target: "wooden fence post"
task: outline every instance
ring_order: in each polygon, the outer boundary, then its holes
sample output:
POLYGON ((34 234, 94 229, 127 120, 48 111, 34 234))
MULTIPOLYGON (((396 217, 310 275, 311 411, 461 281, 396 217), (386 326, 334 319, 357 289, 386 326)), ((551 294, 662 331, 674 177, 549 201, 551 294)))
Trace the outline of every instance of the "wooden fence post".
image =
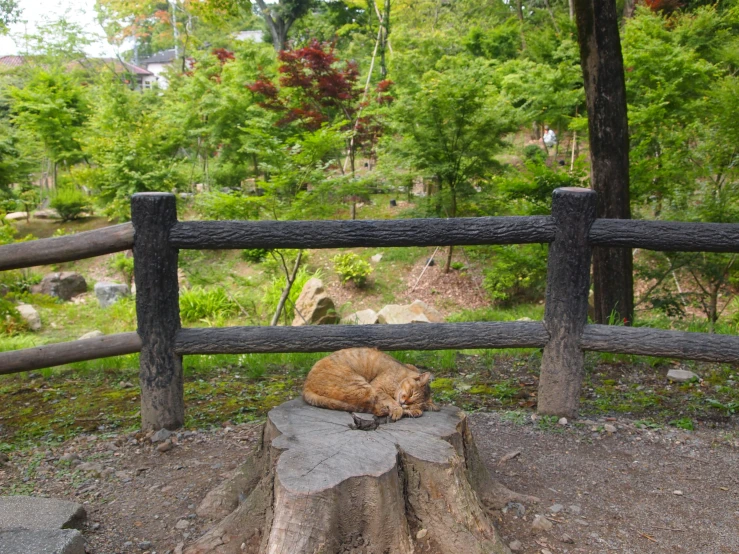
POLYGON ((549 248, 546 299, 544 323, 550 337, 542 358, 538 397, 538 412, 542 414, 572 417, 577 415, 584 370, 584 357, 580 343, 587 316, 590 281, 591 248, 588 239, 589 230, 596 217, 596 193, 589 189, 569 187, 556 189, 553 193, 552 214, 556 226, 555 237, 549 248))
POLYGON ((134 244, 134 269, 138 331, 142 344, 140 356, 141 412, 142 430, 175 429, 184 424, 184 402, 182 356, 175 353, 175 336, 180 327, 178 291, 178 250, 169 246, 169 232, 177 221, 175 195, 164 193, 139 193, 132 196, 132 221, 135 229, 134 244))

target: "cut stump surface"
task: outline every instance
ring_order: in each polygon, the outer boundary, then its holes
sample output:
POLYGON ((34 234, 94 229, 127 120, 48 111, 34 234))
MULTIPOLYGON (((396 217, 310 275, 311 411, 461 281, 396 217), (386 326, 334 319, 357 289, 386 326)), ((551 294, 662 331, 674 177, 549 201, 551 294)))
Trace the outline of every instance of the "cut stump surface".
POLYGON ((493 481, 480 460, 463 411, 449 406, 438 412, 427 412, 420 418, 379 425, 375 430, 354 429, 352 414, 313 407, 298 398, 269 411, 260 447, 235 473, 233 477, 209 493, 197 510, 201 517, 224 518, 186 550, 185 554, 228 553, 278 554, 410 554, 414 552, 488 554, 510 553, 497 534, 487 510, 500 507, 517 496, 493 481))

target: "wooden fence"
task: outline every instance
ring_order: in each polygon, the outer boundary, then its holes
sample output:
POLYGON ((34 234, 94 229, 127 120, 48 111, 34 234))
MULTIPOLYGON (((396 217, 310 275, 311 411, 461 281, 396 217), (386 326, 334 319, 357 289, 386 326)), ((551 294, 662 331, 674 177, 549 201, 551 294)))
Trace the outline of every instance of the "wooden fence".
POLYGON ((680 251, 739 252, 739 225, 595 219, 596 194, 588 189, 564 188, 553 191, 552 216, 364 221, 177 221, 174 195, 162 193, 140 193, 132 197, 132 223, 66 237, 40 240, 0 247, 0 271, 66 261, 134 248, 138 331, 9 352, 0 353, 0 375, 140 351, 141 412, 143 429, 179 428, 184 422, 182 356, 192 354, 306 352, 328 351, 357 346, 371 346, 386 350, 421 350, 528 347, 543 348, 538 403, 539 413, 576 416, 584 370, 584 350, 712 361, 739 362, 739 337, 732 336, 586 324, 592 245, 680 251), (544 321, 536 322, 485 322, 364 326, 340 325, 297 327, 180 328, 177 269, 178 249, 317 248, 544 243, 550 244, 544 321))

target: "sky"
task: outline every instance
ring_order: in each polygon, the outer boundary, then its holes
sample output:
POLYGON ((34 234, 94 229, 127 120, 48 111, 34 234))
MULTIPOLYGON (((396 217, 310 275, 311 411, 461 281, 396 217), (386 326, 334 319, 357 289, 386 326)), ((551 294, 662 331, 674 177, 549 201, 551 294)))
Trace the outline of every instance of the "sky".
POLYGON ((83 29, 92 35, 93 43, 85 49, 88 55, 101 57, 115 56, 118 48, 108 44, 101 26, 96 21, 94 8, 95 0, 21 0, 20 5, 22 9, 21 22, 11 25, 9 35, 0 37, 0 55, 16 54, 23 51, 23 35, 27 33, 34 33, 39 23, 57 20, 64 16, 68 20, 81 25, 83 29))

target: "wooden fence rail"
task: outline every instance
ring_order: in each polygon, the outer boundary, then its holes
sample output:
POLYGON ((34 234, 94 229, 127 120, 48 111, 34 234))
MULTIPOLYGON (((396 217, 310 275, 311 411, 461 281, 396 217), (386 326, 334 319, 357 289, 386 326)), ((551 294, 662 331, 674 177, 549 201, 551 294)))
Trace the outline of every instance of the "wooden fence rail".
POLYGON ((84 232, 72 235, 0 246, 0 271, 25 268, 42 265, 72 261, 127 250, 133 248, 134 242, 134 229, 132 223, 125 223, 119 225, 111 226, 96 230, 84 232))
POLYGON ((0 375, 108 356, 140 352, 141 376, 142 428, 178 428, 184 420, 182 355, 227 353, 320 352, 355 346, 372 346, 386 350, 425 350, 485 348, 543 348, 538 411, 544 414, 576 416, 583 376, 584 350, 739 363, 739 337, 732 336, 586 324, 592 245, 682 251, 739 252, 739 225, 604 219, 595 219, 595 193, 587 189, 567 188, 554 190, 551 216, 365 221, 205 221, 177 222, 174 195, 161 193, 141 193, 132 197, 132 223, 71 236, 0 247, 0 270, 61 262, 134 248, 138 332, 0 353, 0 375), (177 249, 389 247, 526 243, 549 243, 545 316, 542 322, 489 322, 361 326, 181 328, 178 300, 177 249))

